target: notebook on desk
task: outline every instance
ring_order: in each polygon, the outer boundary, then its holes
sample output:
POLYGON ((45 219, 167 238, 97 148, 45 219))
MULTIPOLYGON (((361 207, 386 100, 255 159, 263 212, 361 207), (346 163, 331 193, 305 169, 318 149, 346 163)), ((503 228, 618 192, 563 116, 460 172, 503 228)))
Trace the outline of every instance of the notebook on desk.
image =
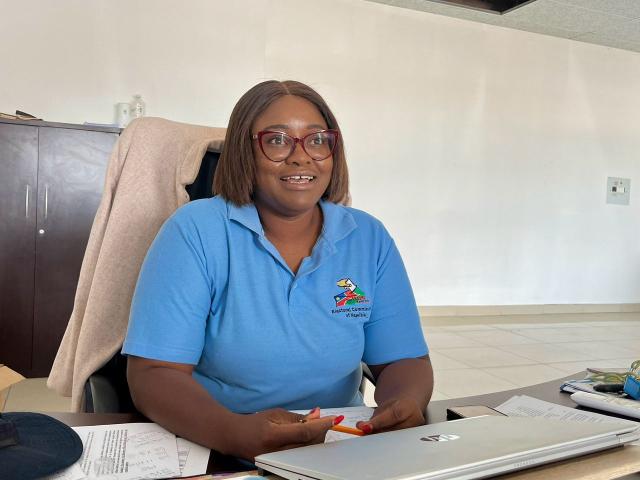
POLYGON ((257 456, 255 462, 258 467, 287 479, 306 480, 386 479, 409 480, 476 479, 532 467, 622 445, 640 438, 640 423, 622 421, 618 423, 583 423, 541 419, 487 416, 464 419, 357 438, 328 444, 316 445, 257 456))

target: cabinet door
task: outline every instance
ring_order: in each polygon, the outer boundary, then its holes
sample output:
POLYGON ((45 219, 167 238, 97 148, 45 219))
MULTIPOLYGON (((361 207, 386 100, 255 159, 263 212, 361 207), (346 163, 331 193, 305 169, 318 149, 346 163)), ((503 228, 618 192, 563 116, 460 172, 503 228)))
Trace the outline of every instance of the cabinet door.
POLYGON ((34 277, 34 268, 36 209, 36 190, 38 147, 38 128, 30 126, 0 124, 0 362, 25 375, 31 374, 34 277))
POLYGON ((39 138, 38 197, 38 214, 36 232, 35 294, 33 344, 33 376, 48 375, 73 308, 75 292, 82 261, 93 220, 101 197, 108 158, 117 138, 117 134, 91 131, 41 127, 39 138))

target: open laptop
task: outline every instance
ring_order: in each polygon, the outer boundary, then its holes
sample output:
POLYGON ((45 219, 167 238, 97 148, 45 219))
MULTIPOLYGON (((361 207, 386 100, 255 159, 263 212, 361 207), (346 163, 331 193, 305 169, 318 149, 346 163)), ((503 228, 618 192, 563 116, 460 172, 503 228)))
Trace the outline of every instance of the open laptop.
POLYGON ((258 467, 287 479, 306 480, 364 480, 385 479, 406 480, 477 479, 531 467, 622 445, 640 438, 640 423, 623 420, 615 423, 583 423, 533 418, 483 416, 435 424, 261 455, 255 458, 258 467))

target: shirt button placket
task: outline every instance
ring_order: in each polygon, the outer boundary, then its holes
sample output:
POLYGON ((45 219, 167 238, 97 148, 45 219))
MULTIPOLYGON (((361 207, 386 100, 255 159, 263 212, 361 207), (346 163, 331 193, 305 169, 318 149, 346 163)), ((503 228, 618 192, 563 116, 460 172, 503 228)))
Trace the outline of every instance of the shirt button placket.
POLYGON ((295 291, 298 285, 297 281, 295 279, 291 286, 289 297, 289 303, 291 307, 295 302, 294 301, 294 297, 295 291))

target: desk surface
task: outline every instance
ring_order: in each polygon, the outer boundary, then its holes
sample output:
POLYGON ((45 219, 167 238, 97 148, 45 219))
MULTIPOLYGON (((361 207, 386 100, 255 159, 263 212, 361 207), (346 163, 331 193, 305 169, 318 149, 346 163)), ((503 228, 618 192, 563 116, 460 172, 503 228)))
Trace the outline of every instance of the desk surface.
MULTIPOLYGON (((503 476, 502 479, 550 480, 548 478, 577 479, 610 479, 640 471, 640 448, 636 446, 593 454, 575 459, 556 463, 550 466, 536 468, 503 476)), ((438 423, 446 420, 446 409, 451 406, 480 405, 495 407, 515 395, 527 395, 551 402, 571 407, 577 407, 568 394, 560 392, 559 387, 564 380, 584 377, 585 371, 559 379, 532 386, 488 394, 461 398, 436 401, 429 403, 427 410, 427 423, 438 423)), ((111 424, 147 421, 140 414, 102 414, 80 413, 49 413, 48 414, 71 426, 111 424)), ((247 470, 243 466, 233 459, 212 452, 207 473, 247 470)))

